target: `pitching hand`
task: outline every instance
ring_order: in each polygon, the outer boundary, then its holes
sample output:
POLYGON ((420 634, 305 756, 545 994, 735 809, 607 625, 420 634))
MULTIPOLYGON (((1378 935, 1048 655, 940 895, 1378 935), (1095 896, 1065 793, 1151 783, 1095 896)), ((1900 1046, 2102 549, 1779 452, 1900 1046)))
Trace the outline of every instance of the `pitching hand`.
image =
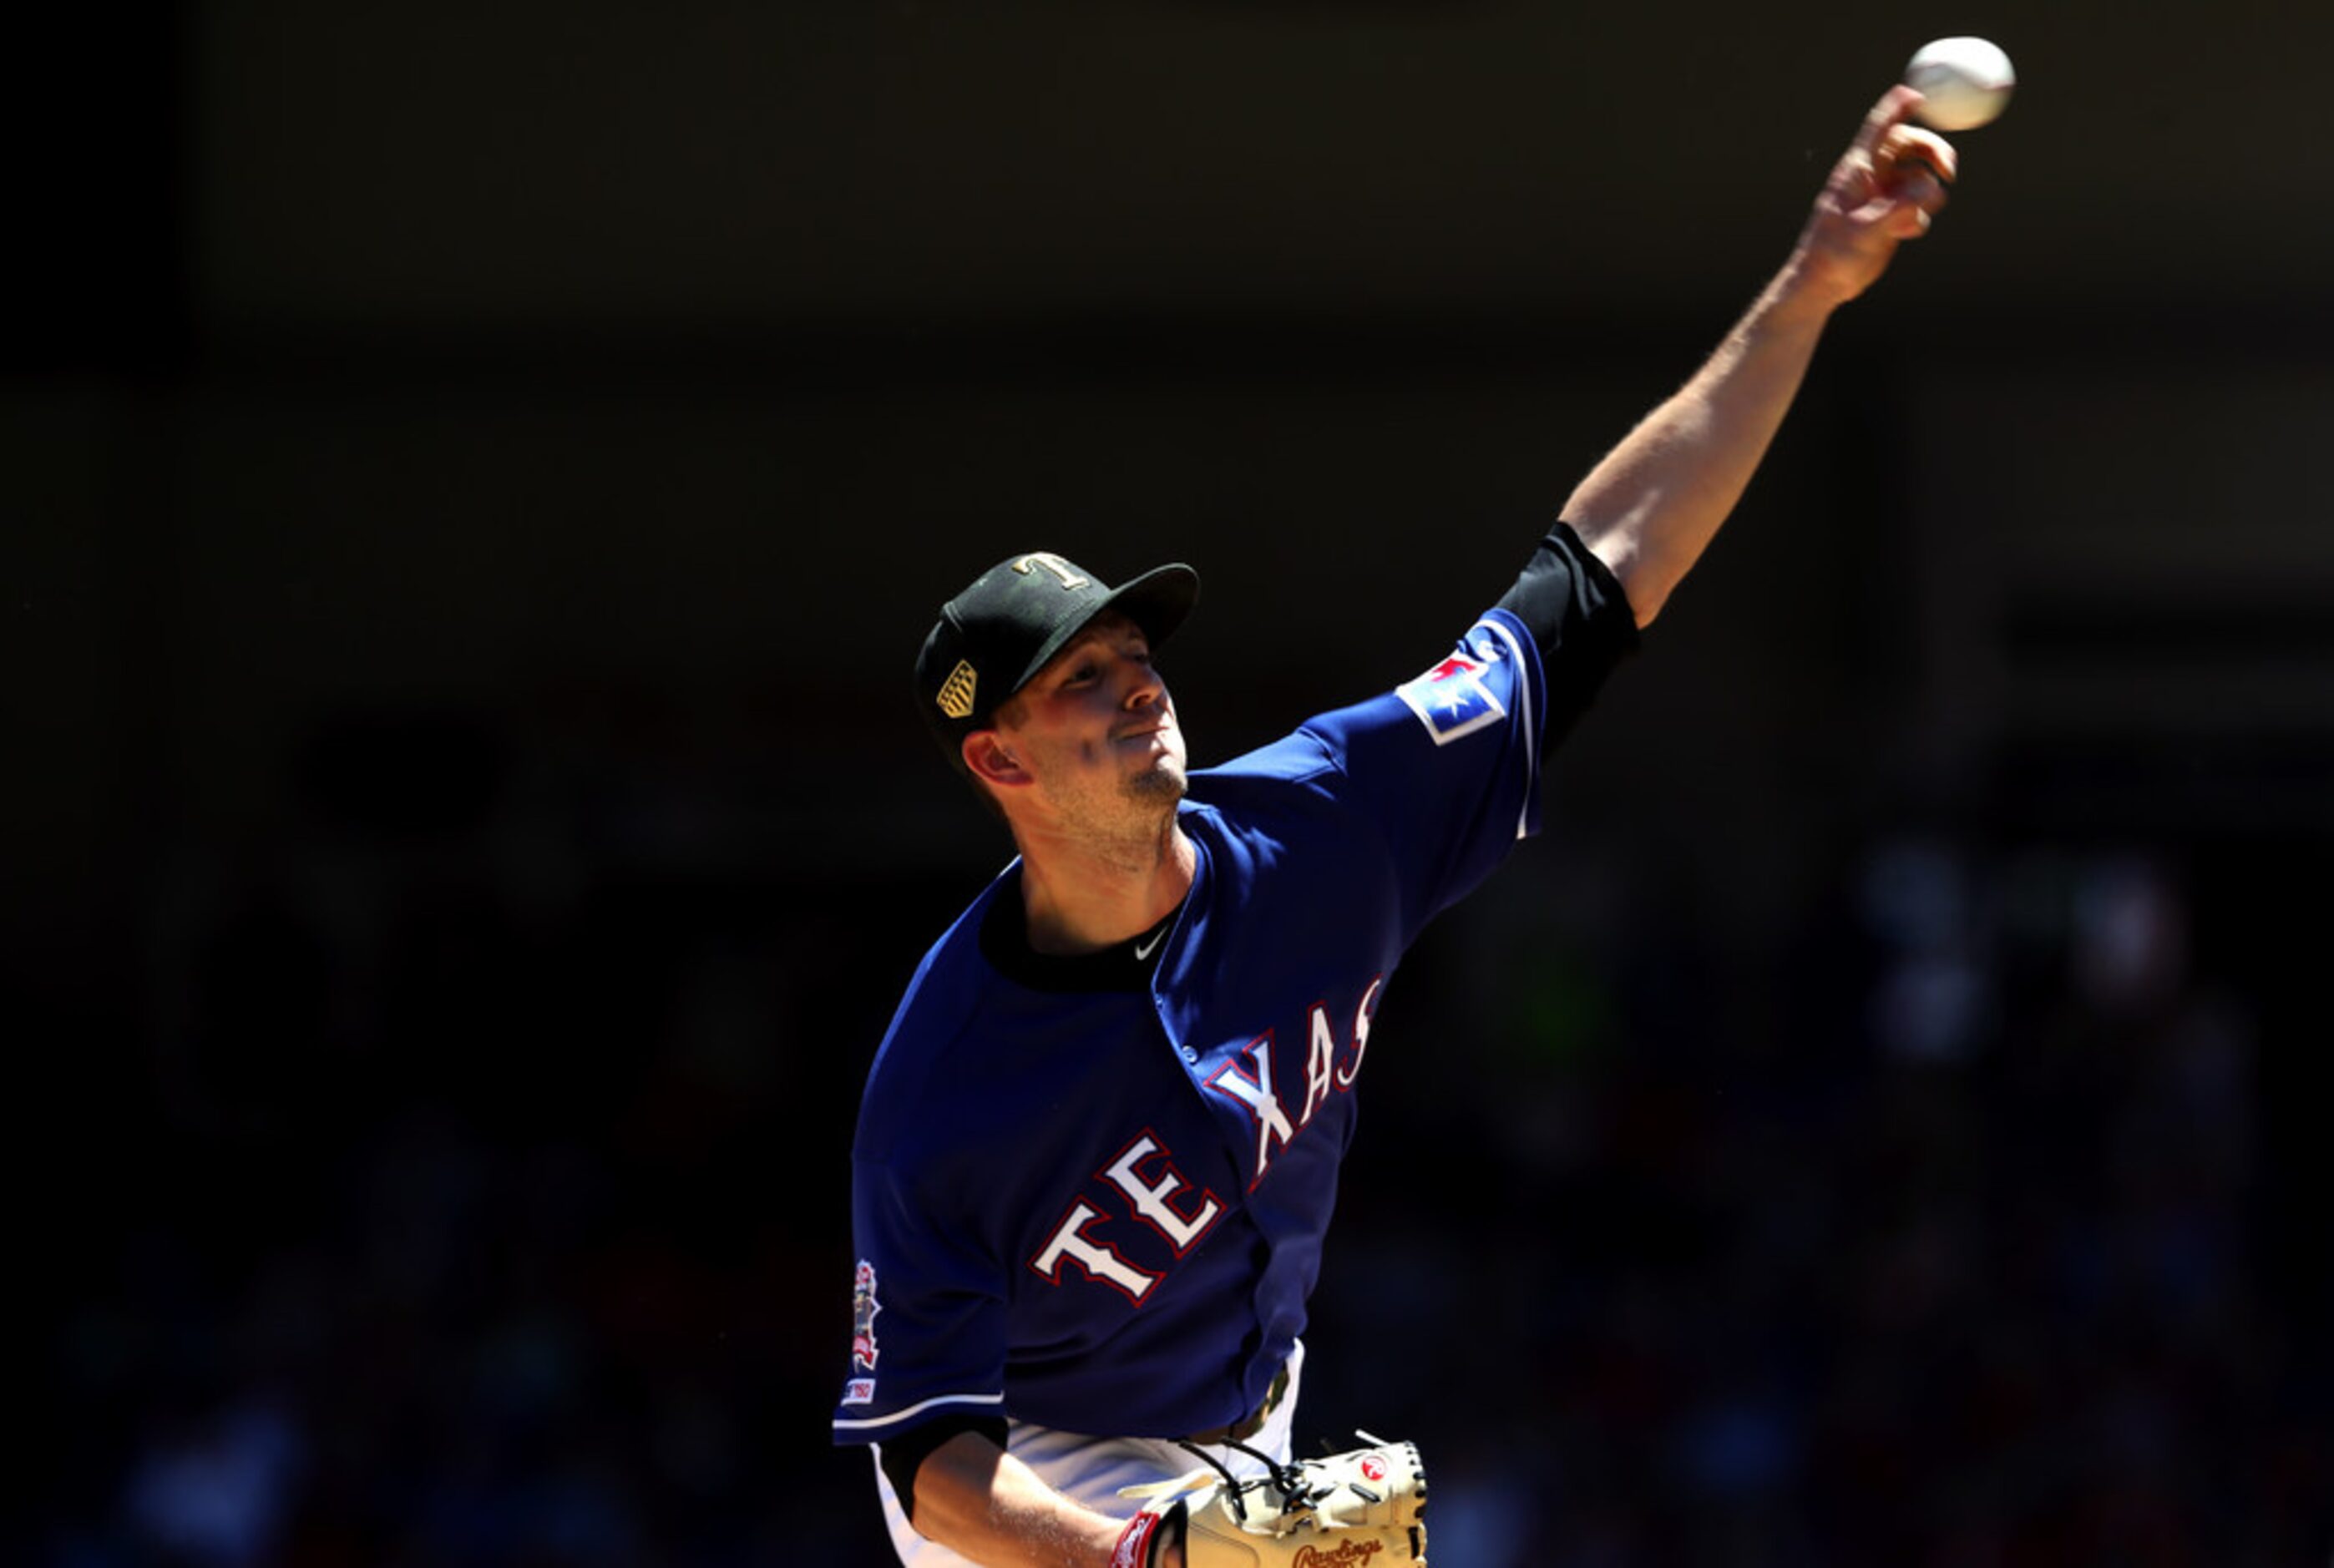
POLYGON ((1917 91, 1899 84, 1878 100, 1829 176, 1799 236, 1795 262, 1804 285, 1837 304, 1858 296, 1885 273, 1899 244, 1926 233, 1934 214, 1943 207, 1958 164, 1953 147, 1934 132, 1905 122, 1923 98, 1917 91))

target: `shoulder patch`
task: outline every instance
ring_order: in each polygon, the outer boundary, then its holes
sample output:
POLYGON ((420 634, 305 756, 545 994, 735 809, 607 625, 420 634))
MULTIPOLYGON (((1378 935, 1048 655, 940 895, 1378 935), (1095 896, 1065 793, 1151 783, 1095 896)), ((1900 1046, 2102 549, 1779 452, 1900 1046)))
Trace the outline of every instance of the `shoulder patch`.
POLYGON ((871 1378, 848 1380, 841 1403, 847 1406, 869 1404, 873 1402, 877 1380, 871 1378))
POLYGON ((1508 712, 1481 676, 1488 664, 1483 659, 1455 652, 1419 677, 1397 688, 1396 693, 1423 725, 1435 745, 1439 746, 1505 719, 1508 712))
MULTIPOLYGON (((873 1372, 877 1367, 878 1352, 873 1325, 875 1316, 882 1310, 876 1297, 876 1275, 873 1264, 862 1259, 857 1265, 854 1282, 852 1355, 854 1363, 873 1372)), ((868 1387, 872 1397, 873 1382, 868 1387)))

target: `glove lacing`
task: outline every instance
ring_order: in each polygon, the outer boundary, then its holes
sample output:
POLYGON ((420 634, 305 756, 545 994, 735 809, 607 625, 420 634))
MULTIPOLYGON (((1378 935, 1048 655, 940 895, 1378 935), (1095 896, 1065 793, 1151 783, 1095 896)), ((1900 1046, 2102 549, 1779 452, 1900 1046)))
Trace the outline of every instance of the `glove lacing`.
MULTIPOLYGON (((1301 1463, 1283 1464, 1266 1453, 1236 1439, 1225 1439, 1222 1445, 1240 1451, 1265 1466, 1269 1481, 1282 1496, 1289 1511, 1310 1513, 1336 1485, 1307 1486, 1301 1463)), ((1240 1479, 1204 1447, 1179 1438, 1177 1443, 1222 1476, 1229 1505, 1237 1522, 1246 1526, 1245 1494, 1265 1484, 1260 1478, 1240 1479)), ((1372 1504, 1384 1500, 1381 1496, 1351 1478, 1345 1484, 1372 1504)), ((1356 1436, 1374 1448, 1389 1447, 1385 1440, 1356 1429, 1356 1436)))

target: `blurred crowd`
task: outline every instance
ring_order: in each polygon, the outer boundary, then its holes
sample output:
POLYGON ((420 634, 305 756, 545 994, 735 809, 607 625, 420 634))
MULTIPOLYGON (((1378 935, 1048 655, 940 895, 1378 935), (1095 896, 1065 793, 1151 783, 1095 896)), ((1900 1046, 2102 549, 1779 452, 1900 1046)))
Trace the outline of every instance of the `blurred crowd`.
MULTIPOLYGON (((2334 1373, 2320 1303, 2279 1293, 2257 1112, 2258 1034, 2248 1006, 2196 972, 2180 870, 2157 855, 1893 835, 1855 847, 1829 903, 1788 934, 1773 973, 1728 983, 1729 958, 1680 929, 1625 921, 1555 978, 1470 1045, 1562 1063, 1536 1073, 1511 1059, 1497 1082, 1536 1088, 1490 1108, 1451 1103, 1489 1142, 1461 1228, 1434 1184, 1367 1259, 1333 1256, 1332 1300, 1379 1303, 1384 1321, 1350 1323, 1325 1361, 1433 1352, 1397 1423, 1450 1430, 1435 1467, 1438 1560, 1461 1564, 1932 1564, 1937 1567, 2316 1563, 2334 1545, 2334 1373)), ((1355 1211, 1401 1198, 1356 1189, 1355 1211)), ((1432 1143, 1424 1121, 1394 1136, 1432 1143)))
MULTIPOLYGON (((1571 851, 1539 845, 1435 931, 1392 989, 1310 1341, 1303 1446, 1361 1427, 1418 1439, 1433 1478, 1432 1555, 1445 1568, 1563 1564, 2228 1565, 2323 1563, 2334 1546, 2334 1363, 2320 1300, 2270 1266, 2290 1212, 2267 1188, 2258 1016, 2198 956, 2200 912, 2175 853, 1887 832, 1846 845, 1824 894, 1748 950, 1625 868, 1591 919, 1530 914, 1571 851)), ((517 766, 474 732, 391 730, 320 738, 294 810, 248 839, 163 856, 124 976, 132 1049, 107 1070, 93 1144, 53 1174, 82 1190, 43 1321, 28 1510, 5 1555, 62 1568, 856 1564, 885 1561, 865 1459, 826 1440, 850 1311, 845 1158, 857 1084, 907 969, 972 885, 952 872, 843 883, 738 851, 752 784, 677 765, 628 776, 517 766)))

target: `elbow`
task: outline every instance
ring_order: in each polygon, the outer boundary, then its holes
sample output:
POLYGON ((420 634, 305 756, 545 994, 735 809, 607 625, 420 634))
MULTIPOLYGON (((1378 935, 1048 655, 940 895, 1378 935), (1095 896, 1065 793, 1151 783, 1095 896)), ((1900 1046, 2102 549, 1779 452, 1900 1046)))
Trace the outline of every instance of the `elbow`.
POLYGON ((1657 571, 1650 555, 1642 547, 1636 528, 1609 524, 1599 525, 1595 520, 1573 520, 1571 524, 1584 544, 1606 566, 1623 591, 1637 627, 1641 630, 1651 623, 1665 602, 1675 576, 1657 571))
POLYGON ((1664 606, 1675 579, 1650 571, 1641 558, 1626 561, 1617 566, 1609 562, 1615 579, 1621 588, 1636 626, 1640 630, 1650 625, 1664 606))

